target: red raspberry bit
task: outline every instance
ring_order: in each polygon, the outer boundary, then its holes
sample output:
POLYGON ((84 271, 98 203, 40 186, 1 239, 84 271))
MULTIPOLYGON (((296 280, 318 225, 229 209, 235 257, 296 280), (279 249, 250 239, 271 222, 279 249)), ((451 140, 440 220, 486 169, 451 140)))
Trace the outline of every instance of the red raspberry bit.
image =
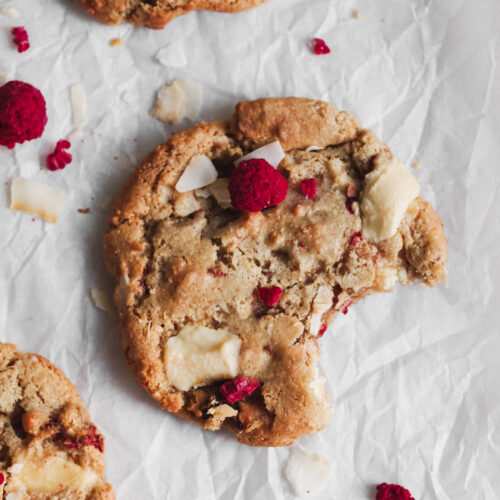
POLYGON ((313 38, 310 43, 310 47, 314 54, 316 55, 320 55, 329 54, 331 51, 323 39, 317 38, 313 38))
POLYGON ((316 179, 312 178, 304 180, 300 183, 300 188, 305 196, 310 199, 313 200, 316 194, 317 190, 317 186, 316 179))
POLYGON ((208 273, 209 273, 215 277, 222 277, 227 275, 225 272, 218 268, 210 268, 209 270, 208 268, 208 273))
POLYGON ((363 240, 362 233, 358 231, 359 232, 355 232, 351 237, 350 241, 350 245, 355 246, 363 240))
POLYGON ((334 294, 333 298, 332 299, 332 303, 334 307, 337 304, 339 300, 338 295, 334 294))
POLYGON ((13 80, 0 87, 0 144, 10 149, 14 148, 15 144, 38 138, 42 135, 47 122, 46 105, 45 100, 39 90, 29 84, 19 81, 13 80))
POLYGON ((220 388, 220 392, 225 402, 229 404, 233 404, 251 394, 260 387, 260 382, 250 377, 246 377, 238 374, 232 381, 225 382, 220 388))
POLYGON ((376 500, 415 500, 411 495, 408 490, 401 486, 396 484, 391 484, 383 483, 376 486, 376 500))
POLYGON ((270 307, 275 306, 278 302, 282 294, 282 288, 275 286, 266 288, 264 287, 258 288, 257 293, 258 297, 262 304, 270 307))
POLYGON ((17 46, 19 54, 24 52, 30 48, 30 46, 28 34, 24 27, 15 27, 12 29, 13 39, 14 42, 17 46))
POLYGON ((320 338, 323 336, 327 328, 327 323, 323 323, 320 328, 317 334, 317 337, 320 338))
POLYGON ((72 159, 72 155, 64 150, 71 147, 70 141, 64 140, 59 140, 56 145, 55 149, 52 153, 48 155, 46 163, 47 169, 51 171, 54 171, 65 168, 67 164, 71 163, 72 159))
POLYGON ((86 435, 78 439, 78 443, 81 447, 88 446, 92 446, 102 453, 104 450, 104 441, 102 436, 97 431, 96 427, 92 425, 89 428, 86 435))
POLYGON ((0 485, 2 485, 5 479, 4 475, 2 474, 4 473, 0 473, 0 485))
POLYGON ((348 310, 351 305, 352 305, 352 301, 349 300, 343 307, 341 310, 341 311, 345 316, 348 312, 348 310))
POLYGON ((306 246, 304 243, 300 242, 299 241, 298 246, 301 248, 305 248, 306 246))
POLYGON ((354 215, 354 207, 353 205, 356 200, 353 198, 347 198, 345 204, 346 208, 350 213, 354 215))
POLYGON ((283 201, 286 196, 288 188, 288 183, 278 170, 274 169, 265 159, 251 159, 242 162, 232 171, 228 186, 232 204, 236 209, 245 211, 256 212, 268 207, 276 205, 283 201))
POLYGON ((76 449, 79 447, 77 438, 64 433, 62 433, 58 435, 58 440, 62 446, 63 446, 71 450, 76 449))
POLYGON ((347 196, 350 198, 357 198, 358 192, 358 191, 357 187, 353 184, 352 183, 348 185, 347 192, 347 196))

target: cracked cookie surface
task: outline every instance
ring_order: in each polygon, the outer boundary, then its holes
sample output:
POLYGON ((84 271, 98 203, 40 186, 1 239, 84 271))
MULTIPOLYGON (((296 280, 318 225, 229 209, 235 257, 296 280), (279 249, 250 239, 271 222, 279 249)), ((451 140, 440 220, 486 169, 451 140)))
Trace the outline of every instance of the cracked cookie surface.
POLYGON ((114 25, 126 22, 155 29, 161 29, 172 20, 191 11, 198 10, 209 10, 229 13, 243 11, 264 3, 267 0, 78 0, 90 14, 106 24, 114 25))
POLYGON ((112 487, 104 480, 104 439, 92 422, 75 388, 58 368, 41 356, 19 352, 13 344, 0 344, 0 497, 9 500, 49 500, 111 500, 115 498, 112 487))
POLYGON ((368 294, 391 289, 397 281, 406 284, 418 279, 431 286, 446 280, 446 244, 442 224, 432 207, 414 189, 416 181, 398 181, 396 192, 389 191, 394 174, 400 180, 406 168, 395 161, 389 149, 351 115, 323 102, 296 98, 280 98, 239 103, 231 120, 201 124, 175 135, 151 152, 127 181, 115 203, 104 243, 106 265, 116 281, 115 299, 120 315, 120 330, 125 356, 137 380, 162 407, 213 431, 223 426, 233 431, 241 442, 252 445, 286 445, 329 424, 331 409, 316 366, 321 334, 335 315, 368 294), (244 212, 233 209, 222 191, 239 158, 274 141, 279 141, 285 154, 277 169, 289 183, 286 198, 279 205, 254 212, 244 212), (190 161, 200 154, 211 159, 219 179, 209 187, 180 193, 174 188, 190 161), (261 383, 247 395, 228 400, 222 388, 237 375, 261 383), (282 290, 275 305, 264 305, 261 290, 282 290), (386 207, 389 215, 385 218, 371 212, 375 208, 386 207), (310 191, 313 178, 316 192, 310 191))

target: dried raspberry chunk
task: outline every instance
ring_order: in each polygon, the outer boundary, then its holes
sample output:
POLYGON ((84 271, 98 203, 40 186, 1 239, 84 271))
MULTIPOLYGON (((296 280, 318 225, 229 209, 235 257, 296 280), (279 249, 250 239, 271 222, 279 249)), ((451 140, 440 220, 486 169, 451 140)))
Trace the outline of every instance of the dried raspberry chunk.
POLYGON ((13 80, 0 87, 0 144, 12 149, 16 143, 20 143, 37 138, 41 136, 47 123, 46 104, 43 96, 38 89, 29 84, 19 81, 13 80))
POLYGON ((54 171, 65 168, 67 164, 71 163, 72 159, 72 155, 64 150, 71 147, 70 141, 64 140, 59 140, 56 145, 55 149, 52 153, 48 155, 46 163, 47 169, 51 171, 54 171))
POLYGON ((2 474, 4 473, 0 473, 0 485, 2 485, 5 479, 4 475, 2 474))
POLYGON ((383 483, 378 485, 376 489, 377 493, 376 496, 376 500, 415 500, 411 495, 409 491, 403 487, 396 484, 391 484, 383 483))
POLYGON ((61 445, 71 450, 78 449, 87 446, 92 446, 101 452, 105 451, 104 450, 104 440, 102 436, 97 431, 96 427, 92 424, 88 429, 86 435, 78 437, 73 436, 63 433, 58 434, 57 439, 61 445))
POLYGON ((232 381, 225 382, 220 388, 220 392, 225 402, 229 404, 233 404, 238 401, 253 393, 260 386, 260 382, 250 377, 245 377, 241 375, 237 375, 232 381))
POLYGON ((30 46, 28 34, 24 27, 15 27, 12 29, 13 39, 14 42, 17 46, 19 54, 24 52, 30 48, 30 46))
POLYGON ((355 246, 363 240, 362 233, 359 231, 357 231, 351 236, 350 241, 350 245, 355 246))
POLYGON ((317 186, 316 179, 312 178, 304 180, 300 183, 300 188, 305 196, 310 199, 314 199, 315 196, 317 191, 317 186))
POLYGON ((314 54, 316 55, 320 55, 329 54, 331 51, 323 39, 317 38, 313 38, 310 43, 310 47, 314 54))
POLYGON ((288 184, 284 177, 264 159, 250 159, 240 163, 232 172, 230 178, 228 186, 232 204, 236 209, 254 212, 276 205, 283 201, 286 196, 288 188, 288 184))
POLYGON ((327 323, 323 323, 320 328, 317 334, 317 337, 320 338, 323 336, 327 328, 327 323))
POLYGON ((275 286, 266 288, 264 287, 258 288, 257 293, 258 297, 262 304, 270 307, 275 306, 278 302, 282 294, 282 288, 275 286))

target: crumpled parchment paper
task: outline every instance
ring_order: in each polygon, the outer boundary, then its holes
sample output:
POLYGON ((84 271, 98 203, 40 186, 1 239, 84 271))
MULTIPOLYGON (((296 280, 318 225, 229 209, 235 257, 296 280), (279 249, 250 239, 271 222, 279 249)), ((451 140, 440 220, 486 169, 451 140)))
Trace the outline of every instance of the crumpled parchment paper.
POLYGON ((210 433, 160 410, 136 384, 123 361, 116 323, 91 303, 90 288, 111 291, 111 283, 103 266, 101 240, 109 210, 101 209, 147 152, 189 121, 172 128, 149 117, 157 88, 178 77, 203 85, 202 120, 229 117, 236 101, 264 96, 296 95, 324 99, 357 115, 365 126, 374 130, 406 164, 419 163, 416 175, 425 197, 433 203, 444 222, 449 243, 449 287, 411 286, 368 298, 337 319, 321 341, 324 353, 320 364, 336 408, 330 427, 300 443, 331 459, 333 473, 327 489, 316 498, 362 500, 374 498, 374 485, 380 482, 401 482, 419 499, 490 500, 500 498, 500 209, 500 73, 498 69, 500 12, 498 0, 276 0, 243 14, 192 13, 174 21, 162 32, 124 26, 106 27, 93 20, 71 0, 0 0, 0 6, 14 5, 22 16, 17 20, 0 15, 0 71, 38 86, 47 98, 49 121, 43 138, 9 150, 0 147, 0 249, 0 340, 16 343, 21 349, 39 353, 56 363, 75 384, 106 439, 107 476, 121 499, 282 499, 294 497, 283 473, 290 450, 249 448, 239 444, 227 433, 210 433), (21 174, 70 192, 71 198, 56 226, 8 209, 8 180, 21 174), (72 84, 83 84, 88 100, 83 142, 72 144, 73 163, 61 172, 50 172, 41 167, 56 141, 72 132, 70 90, 72 84), (167 69, 153 59, 157 51, 174 40, 186 54, 187 66, 167 69), (10 27, 24 25, 31 38, 31 50, 19 55, 11 43, 10 27), (327 56, 312 56, 305 45, 311 37, 324 37, 333 52, 327 56), (129 104, 122 98, 128 91, 139 97, 129 104), (119 36, 124 45, 112 48, 108 42, 119 36), (77 208, 90 208, 90 214, 78 214, 77 208))

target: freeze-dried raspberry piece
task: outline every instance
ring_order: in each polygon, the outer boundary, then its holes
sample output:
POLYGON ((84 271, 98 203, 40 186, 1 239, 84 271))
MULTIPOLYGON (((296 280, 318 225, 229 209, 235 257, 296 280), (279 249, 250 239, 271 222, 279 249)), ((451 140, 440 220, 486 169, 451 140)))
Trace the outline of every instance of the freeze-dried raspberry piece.
POLYGON ((250 159, 242 162, 232 171, 228 185, 232 205, 237 209, 254 212, 276 205, 283 201, 286 196, 288 188, 288 183, 278 170, 274 169, 265 159, 250 159))
POLYGON ((79 441, 80 446, 84 447, 85 446, 92 446, 102 453, 104 450, 104 440, 102 436, 97 431, 96 427, 93 425, 91 425, 88 430, 86 435, 80 438, 79 441))
POLYGON ((238 401, 253 393, 260 385, 258 381, 250 377, 245 377, 241 375, 237 375, 232 381, 225 382, 220 388, 220 392, 223 398, 226 403, 233 404, 238 401))
POLYGON ((310 199, 314 199, 315 195, 316 195, 317 187, 316 179, 312 178, 304 180, 300 183, 300 188, 305 196, 310 199))
POLYGON ((323 39, 317 38, 315 38, 311 40, 310 45, 311 50, 317 55, 322 55, 330 53, 331 51, 323 39))
POLYGON ((12 29, 13 39, 14 42, 17 46, 19 54, 20 53, 24 52, 30 48, 30 46, 28 34, 24 27, 15 27, 12 29))
POLYGON ((352 305, 352 301, 349 300, 342 308, 341 311, 345 316, 348 312, 349 307, 352 305))
POLYGON ((53 171, 65 168, 67 164, 71 163, 72 159, 72 155, 64 150, 70 148, 71 146, 70 142, 66 140, 59 140, 56 145, 55 149, 52 153, 48 155, 47 159, 46 164, 48 170, 53 171))
POLYGON ((5 479, 4 475, 1 473, 0 474, 0 485, 2 485, 5 479))
POLYGON ((268 288, 262 287, 257 290, 257 294, 260 301, 265 305, 270 307, 275 306, 278 302, 282 294, 282 288, 275 286, 273 286, 268 288))
POLYGON ((411 495, 409 491, 400 485, 383 483, 378 485, 376 489, 377 493, 376 496, 376 500, 415 500, 411 495))
POLYGON ((13 80, 0 87, 0 144, 12 149, 16 143, 20 143, 37 138, 41 136, 47 123, 46 104, 43 96, 40 91, 31 85, 24 82, 13 80))
POLYGON ((208 273, 209 273, 215 277, 222 277, 227 275, 222 269, 218 268, 210 268, 208 269, 208 273))
POLYGON ((327 328, 327 323, 323 323, 320 328, 317 334, 317 337, 320 338, 323 336, 327 328))
POLYGON ((363 240, 362 234, 360 231, 356 231, 351 237, 350 241, 350 245, 355 246, 363 240))
POLYGON ((346 209, 350 212, 348 213, 354 214, 354 202, 357 200, 353 198, 347 198, 345 203, 346 209))

